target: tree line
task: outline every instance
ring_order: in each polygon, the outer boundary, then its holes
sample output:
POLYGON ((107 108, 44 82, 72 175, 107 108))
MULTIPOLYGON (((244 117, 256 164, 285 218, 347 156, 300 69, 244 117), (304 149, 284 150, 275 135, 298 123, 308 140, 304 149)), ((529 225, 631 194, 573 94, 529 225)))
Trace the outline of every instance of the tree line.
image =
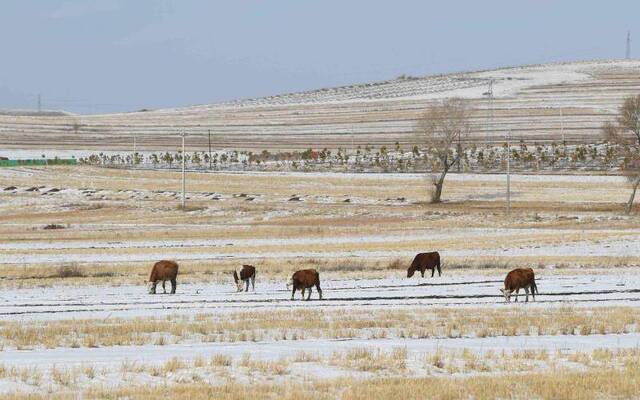
POLYGON ((148 166, 155 168, 172 168, 181 166, 183 159, 189 168, 219 170, 271 170, 369 172, 411 172, 426 173, 430 175, 431 201, 440 203, 447 174, 451 172, 504 172, 508 160, 513 171, 545 172, 578 170, 597 171, 618 171, 628 178, 632 190, 626 208, 627 213, 631 211, 637 189, 640 185, 640 95, 627 97, 620 107, 615 119, 606 123, 602 128, 602 142, 597 144, 568 145, 564 143, 527 143, 516 138, 512 145, 479 145, 470 141, 469 110, 467 102, 460 99, 446 99, 425 109, 415 125, 414 134, 420 146, 404 149, 397 141, 393 147, 366 145, 351 149, 309 149, 302 151, 284 151, 272 152, 265 150, 258 152, 229 150, 210 152, 199 151, 183 153, 179 150, 171 152, 93 154, 79 159, 79 163, 114 167, 148 166))

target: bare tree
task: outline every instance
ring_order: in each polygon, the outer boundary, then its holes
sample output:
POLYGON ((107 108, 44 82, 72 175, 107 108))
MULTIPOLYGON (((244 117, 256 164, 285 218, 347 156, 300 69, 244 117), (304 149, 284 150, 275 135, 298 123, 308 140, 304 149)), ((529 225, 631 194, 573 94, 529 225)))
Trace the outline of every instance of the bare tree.
POLYGON ((445 178, 450 169, 460 160, 463 150, 464 142, 469 130, 469 120, 468 109, 464 101, 457 99, 447 99, 426 109, 418 120, 415 129, 415 133, 418 138, 436 158, 437 164, 434 168, 431 182, 434 186, 431 196, 431 203, 440 203, 445 178))
POLYGON ((626 215, 631 212, 636 192, 640 183, 640 95, 627 97, 619 109, 619 113, 616 121, 617 126, 610 122, 605 123, 602 128, 602 132, 605 137, 605 139, 620 146, 628 146, 630 150, 630 160, 625 164, 624 173, 631 185, 632 191, 625 209, 626 215))

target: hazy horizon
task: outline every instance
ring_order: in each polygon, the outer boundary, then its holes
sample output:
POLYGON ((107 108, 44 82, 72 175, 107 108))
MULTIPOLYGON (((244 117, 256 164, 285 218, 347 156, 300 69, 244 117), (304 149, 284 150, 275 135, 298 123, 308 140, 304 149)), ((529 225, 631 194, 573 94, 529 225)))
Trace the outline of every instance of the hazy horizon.
POLYGON ((298 2, 291 0, 264 2, 253 0, 233 2, 179 1, 123 1, 7 0, 0 18, 4 55, 0 70, 0 109, 36 109, 38 94, 42 97, 42 108, 82 113, 101 113, 184 106, 263 96, 390 79, 403 74, 418 76, 542 63, 624 58, 626 31, 632 32, 632 57, 637 54, 634 36, 639 3, 628 1, 605 4, 587 4, 574 0, 558 3, 550 1, 489 1, 485 2, 455 1, 445 4, 414 1, 384 2, 350 1, 298 2))

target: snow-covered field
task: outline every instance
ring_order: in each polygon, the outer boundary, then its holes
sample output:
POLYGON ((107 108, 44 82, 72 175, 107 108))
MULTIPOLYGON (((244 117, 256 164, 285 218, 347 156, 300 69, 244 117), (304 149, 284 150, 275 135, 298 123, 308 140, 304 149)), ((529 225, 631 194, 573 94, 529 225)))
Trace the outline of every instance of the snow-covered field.
POLYGON ((325 383, 333 379, 468 377, 563 370, 588 371, 628 364, 640 354, 640 272, 638 216, 619 215, 627 195, 622 178, 597 176, 514 176, 512 182, 514 205, 511 216, 505 216, 503 175, 451 175, 446 184, 444 204, 426 204, 425 176, 413 174, 190 173, 186 209, 179 209, 179 174, 167 171, 115 170, 82 166, 57 168, 1 168, 0 172, 0 395, 32 393, 46 397, 58 392, 88 397, 143 397, 116 391, 139 387, 154 391, 201 384, 288 387, 298 381, 325 383), (539 293, 534 301, 506 304, 500 292, 506 272, 517 266, 534 267, 539 293), (149 295, 145 281, 154 261, 172 257, 181 264, 176 295, 149 295), (294 270, 313 267, 320 271, 323 301, 314 288, 311 301, 292 300, 286 282, 294 270), (406 269, 416 251, 438 250, 443 260, 443 276, 406 279, 406 269), (236 293, 230 272, 248 262, 258 268, 256 292, 236 293), (95 395, 99 388, 110 395, 95 395))
MULTIPOLYGON (((503 276, 462 276, 458 273, 448 277, 446 269, 442 277, 410 279, 403 277, 405 271, 397 271, 397 278, 378 279, 322 280, 323 299, 320 303, 314 290, 311 302, 300 301, 300 292, 296 293, 295 301, 290 301, 291 291, 286 289, 287 276, 283 276, 281 281, 258 281, 256 292, 236 293, 230 274, 228 284, 179 284, 177 295, 147 295, 146 285, 59 287, 16 289, 0 294, 0 320, 14 320, 136 317, 183 314, 194 314, 206 312, 222 313, 243 310, 262 310, 324 308, 363 309, 393 307, 449 307, 472 306, 509 307, 499 290, 502 286, 503 276)), ((640 276, 634 273, 601 274, 595 275, 577 273, 573 276, 546 274, 544 269, 537 271, 537 281, 541 294, 535 303, 531 302, 527 307, 553 307, 569 305, 598 306, 636 305, 640 298, 640 276)))
MULTIPOLYGON (((640 337, 635 322, 629 322, 622 332, 548 334, 536 333, 506 335, 454 334, 447 336, 406 337, 399 336, 362 337, 363 333, 375 334, 376 329, 355 331, 344 337, 304 337, 304 332, 283 328, 282 339, 199 340, 196 336, 175 342, 106 345, 66 345, 18 348, 8 345, 1 350, 0 368, 5 371, 1 393, 16 391, 40 393, 44 390, 82 390, 97 384, 111 389, 143 384, 181 384, 196 374, 215 382, 223 368, 227 377, 237 381, 277 380, 282 383, 297 379, 369 378, 379 376, 435 376, 447 374, 439 359, 446 356, 448 369, 458 368, 467 375, 480 374, 488 368, 511 368, 502 364, 513 358, 516 363, 519 357, 538 360, 527 368, 531 370, 544 370, 549 362, 571 366, 577 357, 590 358, 596 354, 639 351, 640 337), (468 366, 470 356, 485 363, 480 371, 468 366), (75 376, 67 383, 59 374, 75 376)), ((539 269, 537 277, 540 292, 535 301, 506 304, 498 290, 502 284, 502 276, 446 274, 440 278, 408 279, 400 277, 384 279, 326 280, 322 282, 324 300, 320 301, 313 294, 312 301, 290 300, 283 281, 258 281, 256 292, 236 293, 232 284, 179 284, 177 295, 147 295, 144 285, 59 287, 20 289, 0 294, 0 321, 36 327, 42 324, 78 323, 77 336, 87 323, 96 327, 133 321, 137 324, 165 319, 180 324, 181 318, 196 321, 204 317, 230 321, 249 309, 267 319, 272 313, 276 322, 282 310, 298 313, 319 311, 349 320, 379 313, 429 313, 468 309, 470 313, 492 312, 516 313, 519 319, 512 322, 518 327, 529 317, 549 312, 585 315, 600 309, 606 312, 613 307, 636 307, 640 297, 640 275, 633 273, 556 275, 539 269)))

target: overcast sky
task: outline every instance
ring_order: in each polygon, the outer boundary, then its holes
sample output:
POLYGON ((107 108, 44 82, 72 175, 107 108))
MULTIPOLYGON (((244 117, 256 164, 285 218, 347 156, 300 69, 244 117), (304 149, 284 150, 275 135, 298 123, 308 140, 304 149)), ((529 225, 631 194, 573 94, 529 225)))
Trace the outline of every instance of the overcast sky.
POLYGON ((120 111, 200 104, 393 78, 401 74, 422 75, 536 63, 624 57, 626 31, 632 31, 632 56, 640 56, 640 1, 538 0, 403 1, 347 0, 232 0, 226 1, 166 0, 1 0, 0 8, 0 108, 36 108, 38 92, 42 94, 43 107, 83 113, 120 111))

